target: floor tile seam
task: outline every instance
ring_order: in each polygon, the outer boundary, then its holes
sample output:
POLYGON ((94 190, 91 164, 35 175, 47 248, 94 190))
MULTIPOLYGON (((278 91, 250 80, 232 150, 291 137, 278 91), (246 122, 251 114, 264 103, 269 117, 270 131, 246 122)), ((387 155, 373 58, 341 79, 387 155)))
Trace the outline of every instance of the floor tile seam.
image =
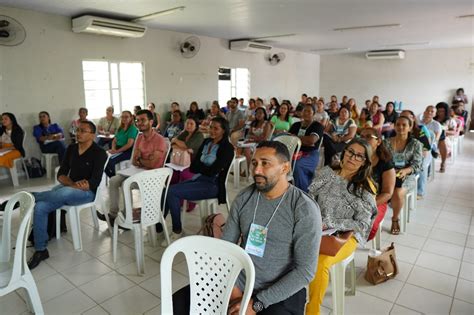
MULTIPOLYGON (((73 285, 77 287, 87 284, 105 275, 115 271, 116 270, 112 268, 99 259, 95 257, 93 257, 93 258, 82 263, 71 267, 72 268, 68 268, 71 269, 80 265, 84 263, 90 262, 91 260, 95 259, 97 260, 111 270, 102 275, 98 275, 97 278, 93 279, 89 281, 84 282, 77 286, 74 283, 73 285)), ((65 275, 65 270, 62 271, 58 272, 59 273, 65 278, 68 280, 69 280, 65 275)))

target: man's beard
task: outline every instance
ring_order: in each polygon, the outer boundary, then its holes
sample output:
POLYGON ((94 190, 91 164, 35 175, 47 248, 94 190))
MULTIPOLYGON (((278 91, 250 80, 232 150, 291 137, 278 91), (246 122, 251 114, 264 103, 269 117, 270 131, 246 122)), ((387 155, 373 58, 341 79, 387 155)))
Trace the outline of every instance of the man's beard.
POLYGON ((267 177, 260 175, 255 175, 254 178, 255 186, 258 192, 266 193, 270 191, 276 186, 277 182, 278 181, 270 182, 269 182, 267 177), (258 182, 257 184, 256 178, 258 178, 258 177, 262 178, 266 181, 265 182, 260 184, 258 182))

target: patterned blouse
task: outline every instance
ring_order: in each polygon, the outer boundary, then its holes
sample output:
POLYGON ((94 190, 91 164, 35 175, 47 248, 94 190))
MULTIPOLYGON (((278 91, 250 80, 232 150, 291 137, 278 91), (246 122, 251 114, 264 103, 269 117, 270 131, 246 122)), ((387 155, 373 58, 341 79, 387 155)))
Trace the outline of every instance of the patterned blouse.
POLYGON ((364 190, 361 197, 356 196, 348 191, 347 187, 348 181, 335 173, 328 165, 317 173, 309 187, 309 195, 316 200, 320 207, 323 224, 328 228, 333 228, 339 231, 354 231, 354 235, 359 244, 365 244, 372 226, 372 223, 377 213, 377 209, 375 200, 375 196, 364 190))
POLYGON ((406 188, 414 185, 414 180, 416 173, 422 172, 423 152, 423 144, 418 140, 412 137, 410 137, 408 142, 404 150, 400 152, 395 152, 395 151, 390 140, 393 138, 388 138, 384 140, 384 145, 390 152, 392 156, 392 160, 395 166, 395 170, 401 169, 407 167, 411 167, 413 171, 405 180, 402 187, 406 188))

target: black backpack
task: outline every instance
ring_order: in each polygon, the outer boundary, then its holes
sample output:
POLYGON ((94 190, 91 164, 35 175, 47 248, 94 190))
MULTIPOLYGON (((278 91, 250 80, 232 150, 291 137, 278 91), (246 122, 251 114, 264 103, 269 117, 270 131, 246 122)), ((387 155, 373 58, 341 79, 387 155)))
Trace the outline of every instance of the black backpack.
POLYGON ((27 170, 29 178, 37 178, 42 177, 45 175, 46 171, 42 166, 40 160, 34 157, 33 157, 29 160, 25 160, 26 172, 27 170))

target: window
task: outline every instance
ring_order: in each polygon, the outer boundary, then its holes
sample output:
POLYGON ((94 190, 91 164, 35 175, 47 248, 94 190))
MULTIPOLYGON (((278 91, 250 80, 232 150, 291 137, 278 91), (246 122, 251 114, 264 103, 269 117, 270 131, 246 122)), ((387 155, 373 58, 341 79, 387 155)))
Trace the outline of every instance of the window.
POLYGON ((218 99, 219 103, 222 107, 226 106, 226 103, 231 97, 244 98, 245 102, 247 103, 250 96, 250 71, 246 68, 230 68, 220 67, 218 73, 219 73, 218 90, 218 99))
POLYGON ((140 62, 123 62, 101 61, 83 61, 83 74, 86 106, 89 112, 88 118, 93 119, 105 116, 105 110, 108 106, 113 105, 115 114, 125 110, 129 110, 133 112, 133 106, 138 105, 143 107, 145 100, 143 64, 140 62))

